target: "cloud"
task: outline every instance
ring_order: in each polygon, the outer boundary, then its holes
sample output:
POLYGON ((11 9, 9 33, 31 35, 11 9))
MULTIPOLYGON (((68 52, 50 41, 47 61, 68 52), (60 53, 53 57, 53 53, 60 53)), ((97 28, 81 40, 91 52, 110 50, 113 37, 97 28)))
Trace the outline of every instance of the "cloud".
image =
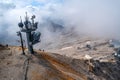
POLYGON ((98 36, 112 37, 116 38, 120 37, 119 33, 120 23, 119 24, 120 20, 120 14, 119 16, 120 12, 119 8, 120 6, 120 1, 118 0, 112 1, 114 0, 92 0, 88 1, 88 0, 87 1, 79 0, 73 0, 69 1, 67 0, 59 10, 58 8, 58 13, 63 19, 64 20, 65 20, 67 25, 72 26, 74 26, 76 30, 76 32, 80 33, 83 32, 81 33, 86 33, 94 35, 96 34, 97 36, 100 35, 98 36))
MULTIPOLYGON (((33 5, 30 3, 34 1, 32 0, 25 0, 27 1, 22 0, 18 1, 14 0, 1 0, 0 3, 0 43, 4 43, 2 42, 6 43, 14 42, 18 37, 16 36, 16 32, 20 30, 19 29, 18 25, 17 25, 20 20, 19 21, 19 17, 22 16, 23 21, 24 20, 25 14, 25 12, 28 12, 29 17, 30 16, 34 14, 38 15, 37 16, 37 20, 39 21, 42 21, 42 16, 48 16, 51 12, 49 9, 48 11, 50 4, 49 5, 45 5, 43 8, 43 6, 33 5)), ((10 43, 12 44, 14 43, 10 43)))
MULTIPOLYGON (((120 8, 119 10, 120 4, 120 0, 79 0, 1 0, 0 3, 0 38, 3 38, 0 42, 4 42, 2 41, 7 38, 4 37, 11 37, 15 36, 16 38, 16 31, 18 31, 19 30, 18 25, 17 25, 19 21, 19 17, 22 16, 23 21, 24 19, 24 15, 27 10, 28 13, 30 17, 33 13, 34 14, 37 16, 37 19, 35 20, 39 21, 39 24, 43 23, 45 19, 50 19, 58 23, 59 21, 60 25, 62 21, 63 22, 66 29, 68 29, 75 28, 73 29, 77 32, 75 33, 82 34, 80 33, 88 34, 96 36, 108 37, 113 38, 118 38, 120 37, 119 33, 120 25, 120 8), (5 34, 8 33, 10 34, 5 34)), ((50 36, 44 33, 46 33, 50 34, 49 30, 48 29, 47 31, 44 27, 45 30, 42 31, 43 34, 45 34, 45 36, 53 37, 52 34, 50 36)), ((39 30, 41 31, 42 26, 38 26, 40 27, 39 30)), ((12 40, 15 38, 11 39, 12 40)))

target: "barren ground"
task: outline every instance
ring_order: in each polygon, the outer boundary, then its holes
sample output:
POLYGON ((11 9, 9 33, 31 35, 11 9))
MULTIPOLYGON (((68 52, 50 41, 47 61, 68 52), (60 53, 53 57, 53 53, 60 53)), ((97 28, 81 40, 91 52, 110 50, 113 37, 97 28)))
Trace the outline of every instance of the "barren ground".
POLYGON ((54 50, 49 50, 52 52, 45 52, 36 50, 35 54, 33 55, 28 54, 26 49, 26 55, 21 55, 21 49, 20 47, 10 46, 8 47, 0 46, 0 80, 120 80, 120 75, 119 77, 120 71, 120 65, 119 61, 116 60, 112 54, 114 53, 114 49, 111 47, 109 47, 109 45, 107 41, 105 40, 96 40, 91 42, 92 46, 94 44, 95 49, 90 49, 86 47, 85 46, 86 42, 90 41, 89 40, 84 40, 86 41, 81 42, 76 45, 65 46, 65 47, 54 50))

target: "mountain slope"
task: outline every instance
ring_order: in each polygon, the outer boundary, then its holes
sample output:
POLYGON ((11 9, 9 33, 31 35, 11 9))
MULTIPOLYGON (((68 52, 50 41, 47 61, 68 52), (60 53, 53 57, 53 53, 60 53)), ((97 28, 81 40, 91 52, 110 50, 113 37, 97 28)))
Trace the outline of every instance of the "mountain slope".
MULTIPOLYGON (((98 56, 97 58, 93 57, 91 59, 85 56, 82 57, 78 59, 78 58, 67 57, 59 54, 53 53, 44 52, 40 51, 35 51, 37 52, 33 55, 31 55, 27 53, 27 49, 25 50, 27 54, 24 56, 25 55, 21 55, 21 48, 19 47, 3 47, 2 45, 0 52, 0 79, 3 80, 118 80, 120 79, 119 75, 120 73, 119 68, 120 64, 118 60, 117 62, 112 55, 113 54, 107 54, 103 56, 97 55, 96 56, 98 56)), ((95 57, 95 53, 94 55, 95 57)))

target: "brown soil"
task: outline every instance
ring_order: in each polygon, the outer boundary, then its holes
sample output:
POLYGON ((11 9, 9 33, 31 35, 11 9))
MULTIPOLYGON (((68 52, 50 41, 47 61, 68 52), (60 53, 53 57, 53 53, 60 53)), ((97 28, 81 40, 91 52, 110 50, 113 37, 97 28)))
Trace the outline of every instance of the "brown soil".
MULTIPOLYGON (((50 53, 46 52, 38 51, 33 55, 28 54, 24 55, 21 55, 21 48, 19 47, 10 47, 8 48, 1 46, 0 55, 0 80, 120 80, 120 75, 119 77, 120 71, 120 65, 119 61, 116 61, 112 55, 112 53, 108 53, 100 55, 100 54, 95 55, 90 59, 85 59, 83 55, 78 57, 67 57, 67 56, 54 53, 50 53)), ((94 54, 89 54, 90 56, 94 54)), ((25 51, 26 51, 27 54, 27 48, 25 51)))

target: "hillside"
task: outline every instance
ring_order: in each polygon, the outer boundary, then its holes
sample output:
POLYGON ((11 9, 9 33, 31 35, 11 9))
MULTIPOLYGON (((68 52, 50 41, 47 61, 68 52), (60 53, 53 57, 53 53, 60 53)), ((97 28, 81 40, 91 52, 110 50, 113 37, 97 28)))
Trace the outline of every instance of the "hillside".
MULTIPOLYGON (((112 47, 109 47, 109 45, 107 42, 101 41, 96 41, 97 46, 96 44, 95 48, 97 49, 90 49, 82 46, 81 48, 79 44, 78 45, 74 45, 71 47, 66 47, 58 50, 54 50, 54 53, 52 52, 53 50, 50 51, 53 53, 48 52, 44 51, 46 52, 36 50, 34 55, 32 55, 28 54, 27 49, 25 49, 26 53, 26 55, 21 55, 21 48, 16 46, 11 46, 7 47, 3 46, 0 46, 0 80, 119 80, 120 78, 119 73, 120 75, 120 71, 119 67, 120 65, 119 61, 116 60, 113 55, 112 55, 114 51, 112 47)), ((84 44, 84 41, 83 43, 80 44, 84 44)))

